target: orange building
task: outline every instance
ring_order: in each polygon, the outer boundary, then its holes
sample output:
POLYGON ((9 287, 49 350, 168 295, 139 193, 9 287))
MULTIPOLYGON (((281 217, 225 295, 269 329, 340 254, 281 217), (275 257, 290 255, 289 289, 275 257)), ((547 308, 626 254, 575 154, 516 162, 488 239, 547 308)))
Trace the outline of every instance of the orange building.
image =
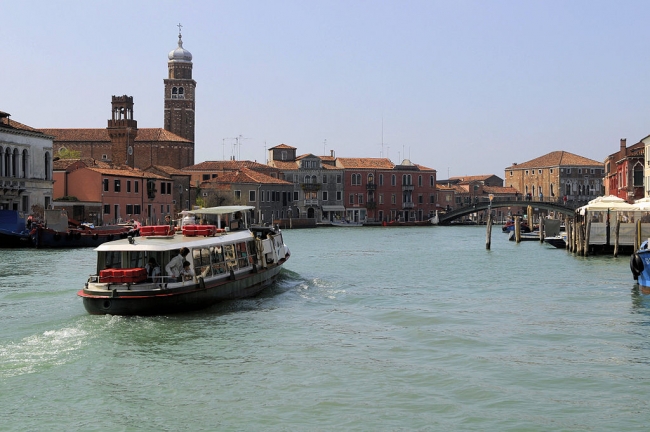
POLYGON ((100 225, 117 223, 133 219, 144 224, 156 224, 164 221, 164 216, 173 212, 172 202, 173 198, 173 183, 171 179, 160 175, 131 168, 112 168, 103 163, 79 160, 69 160, 67 161, 56 161, 54 175, 54 208, 65 208, 72 217, 81 221, 91 222, 100 225))

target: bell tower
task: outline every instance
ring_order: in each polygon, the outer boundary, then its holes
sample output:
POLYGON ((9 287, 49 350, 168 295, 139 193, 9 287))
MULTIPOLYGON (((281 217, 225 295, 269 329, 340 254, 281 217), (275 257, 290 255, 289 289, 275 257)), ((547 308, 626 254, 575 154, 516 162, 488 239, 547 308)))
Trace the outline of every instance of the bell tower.
POLYGON ((112 96, 112 117, 108 122, 107 130, 111 140, 111 159, 113 164, 117 166, 125 165, 133 168, 135 164, 134 147, 135 139, 138 133, 137 122, 133 118, 133 96, 122 95, 124 96, 112 96))
POLYGON ((178 42, 178 47, 168 54, 168 78, 164 80, 164 129, 193 142, 195 134, 195 91, 196 83, 192 78, 192 54, 183 48, 181 29, 182 25, 178 24, 179 29, 178 42))

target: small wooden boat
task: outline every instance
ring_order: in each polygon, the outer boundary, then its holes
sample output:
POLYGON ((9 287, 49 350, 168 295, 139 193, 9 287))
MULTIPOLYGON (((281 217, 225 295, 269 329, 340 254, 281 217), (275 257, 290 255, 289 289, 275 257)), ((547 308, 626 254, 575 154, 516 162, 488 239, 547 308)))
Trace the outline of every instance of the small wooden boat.
POLYGON ((246 219, 240 222, 238 217, 232 218, 232 214, 244 214, 255 208, 251 206, 227 206, 192 211, 205 217, 217 216, 217 225, 185 225, 178 231, 166 226, 143 227, 140 236, 105 243, 97 248, 97 265, 95 274, 90 276, 83 289, 78 292, 87 311, 92 314, 137 315, 153 315, 173 313, 204 308, 222 300, 242 298, 254 296, 271 284, 280 272, 282 265, 290 258, 290 251, 284 243, 281 231, 274 227, 247 227, 246 219), (185 274, 175 275, 172 263, 188 261, 189 268, 185 274), (237 229, 221 229, 221 221, 224 217, 237 224, 237 229), (156 272, 149 272, 145 269, 149 262, 160 263, 156 272))
POLYGON ((97 227, 86 224, 77 224, 71 223, 65 210, 45 210, 45 223, 34 226, 30 234, 31 242, 38 248, 67 248, 96 247, 106 242, 137 235, 140 225, 136 222, 131 224, 99 226, 97 227))
POLYGON ((331 225, 333 226, 340 227, 359 227, 363 226, 363 222, 359 222, 351 221, 345 219, 341 219, 339 220, 335 220, 331 221, 331 225))

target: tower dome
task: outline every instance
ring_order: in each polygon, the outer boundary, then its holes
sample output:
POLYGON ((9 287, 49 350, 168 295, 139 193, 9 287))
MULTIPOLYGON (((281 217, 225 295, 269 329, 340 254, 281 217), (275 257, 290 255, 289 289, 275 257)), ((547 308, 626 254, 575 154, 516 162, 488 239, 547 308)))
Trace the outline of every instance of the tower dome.
POLYGON ((179 32, 178 41, 178 47, 170 52, 168 55, 169 62, 192 62, 192 55, 190 52, 183 48, 182 36, 179 32))

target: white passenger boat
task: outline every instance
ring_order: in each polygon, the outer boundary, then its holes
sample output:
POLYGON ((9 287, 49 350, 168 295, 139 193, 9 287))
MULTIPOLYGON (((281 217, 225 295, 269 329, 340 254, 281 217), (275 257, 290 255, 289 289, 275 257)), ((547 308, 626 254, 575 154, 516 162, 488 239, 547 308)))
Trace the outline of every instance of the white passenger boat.
POLYGON ((217 217, 218 222, 214 225, 185 225, 179 230, 166 226, 142 227, 140 236, 105 243, 95 249, 97 253, 96 274, 90 276, 83 289, 78 292, 87 311, 92 314, 137 315, 157 315, 205 308, 220 301, 254 296, 271 284, 290 255, 290 251, 284 243, 281 231, 275 227, 247 227, 246 213, 255 207, 247 206, 228 206, 196 210, 192 212, 205 218, 217 217), (174 259, 189 262, 189 270, 182 276, 174 275, 168 265, 174 259), (182 260, 176 257, 184 247, 190 251, 182 260), (148 270, 146 266, 153 260, 152 268, 157 266, 157 271, 148 270), (228 224, 226 228, 222 227, 224 221, 228 224))

